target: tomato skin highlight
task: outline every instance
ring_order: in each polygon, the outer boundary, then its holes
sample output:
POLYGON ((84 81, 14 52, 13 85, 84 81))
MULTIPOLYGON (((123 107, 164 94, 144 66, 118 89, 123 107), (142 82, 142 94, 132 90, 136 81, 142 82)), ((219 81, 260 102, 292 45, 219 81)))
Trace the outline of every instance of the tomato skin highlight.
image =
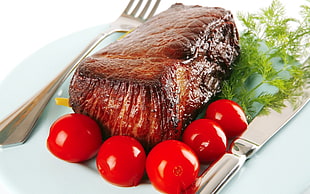
POLYGON ((146 168, 147 174, 152 184, 155 188, 161 192, 170 194, 179 193, 187 189, 196 180, 200 166, 198 159, 194 152, 191 149, 191 148, 184 143, 180 141, 174 140, 166 140, 156 145, 150 152, 147 157, 146 164, 146 168))
POLYGON ((191 147, 197 155, 200 162, 206 164, 212 162, 216 160, 220 157, 226 152, 227 140, 226 136, 221 127, 218 123, 212 120, 208 119, 199 119, 192 122, 185 130, 182 137, 182 141, 191 147))
POLYGON ((127 136, 112 136, 105 141, 100 148, 97 157, 96 162, 97 168, 102 177, 109 182, 113 184, 118 186, 125 187, 137 186, 140 182, 142 178, 145 171, 146 154, 141 144, 135 139, 131 137, 127 136))
POLYGON ((85 115, 74 113, 63 116, 59 118, 54 122, 50 128, 50 132, 47 141, 47 147, 52 154, 61 159, 70 162, 81 162, 93 158, 97 153, 102 143, 102 134, 100 128, 96 122, 89 117, 85 115))
POLYGON ((240 106, 235 102, 231 100, 225 99, 221 99, 211 103, 207 108, 205 118, 213 120, 219 123, 220 124, 228 139, 231 139, 242 134, 247 128, 248 126, 247 120, 244 112, 240 106))

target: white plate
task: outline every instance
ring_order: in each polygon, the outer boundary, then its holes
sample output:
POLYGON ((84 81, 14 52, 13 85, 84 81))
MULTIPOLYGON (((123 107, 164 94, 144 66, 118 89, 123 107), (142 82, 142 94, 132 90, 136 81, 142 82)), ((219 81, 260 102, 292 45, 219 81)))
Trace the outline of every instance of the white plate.
MULTIPOLYGON (((79 194, 89 193, 93 194, 106 193, 154 193, 158 192, 149 184, 143 184, 133 188, 120 188, 105 182, 96 171, 93 160, 83 164, 73 164, 62 161, 54 157, 46 148, 45 143, 50 126, 59 116, 73 111, 68 108, 55 105, 53 99, 49 104, 41 117, 28 141, 23 145, 0 150, 0 184, 6 188, 10 193, 23 194, 79 194)), ((309 124, 310 105, 308 104, 304 109, 251 159, 245 165, 240 172, 225 188, 222 193, 282 193, 296 193, 309 192, 310 182, 310 157, 309 153, 310 143, 309 139, 310 135, 309 124)), ((0 120, 29 98, 56 75, 62 67, 66 64, 97 34, 107 26, 97 26, 68 36, 54 42, 39 50, 20 64, 13 71, 5 80, 0 83, 0 106, 0 120)), ((219 1, 223 7, 234 10, 246 10, 246 5, 255 4, 254 1, 235 1, 235 6, 224 4, 225 1, 219 1)), ((67 96, 68 80, 58 91, 54 96, 67 96)), ((106 44, 116 39, 116 35, 103 43, 106 44)))

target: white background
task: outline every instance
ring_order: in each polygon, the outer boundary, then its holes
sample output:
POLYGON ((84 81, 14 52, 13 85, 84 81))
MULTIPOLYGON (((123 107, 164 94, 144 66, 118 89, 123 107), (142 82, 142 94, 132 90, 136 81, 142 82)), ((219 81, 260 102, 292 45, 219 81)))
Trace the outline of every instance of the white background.
MULTIPOLYGON (((55 0, 51 1, 33 0, 2 0, 0 3, 0 82, 20 63, 27 57, 44 46, 62 37, 87 28, 111 22, 118 17, 127 4, 126 0, 89 0, 85 1, 67 0, 55 0)), ((183 4, 201 4, 199 5, 221 6, 228 9, 233 8, 237 8, 249 11, 255 10, 262 5, 268 5, 270 1, 257 1, 255 4, 250 1, 245 5, 236 5, 236 1, 226 0, 195 0, 182 0, 183 4)), ((289 9, 288 12, 295 13, 298 3, 295 1, 283 1, 289 9)), ((171 0, 163 0, 159 8, 160 11, 167 9, 175 1, 171 0)), ((0 182, 0 193, 4 193, 8 192, 3 189, 0 182)), ((298 2, 304 2, 300 0, 298 2)))

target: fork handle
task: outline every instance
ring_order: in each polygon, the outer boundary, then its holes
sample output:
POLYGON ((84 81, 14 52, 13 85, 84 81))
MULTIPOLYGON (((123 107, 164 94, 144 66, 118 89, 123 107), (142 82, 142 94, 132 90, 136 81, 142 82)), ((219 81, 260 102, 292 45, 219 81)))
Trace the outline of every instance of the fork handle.
POLYGON ((114 30, 108 29, 107 31, 100 34, 86 46, 86 48, 70 63, 66 67, 46 86, 42 89, 35 95, 31 98, 0 122, 0 147, 2 148, 21 144, 25 142, 29 136, 38 119, 51 98, 59 87, 73 71, 86 56, 103 41, 107 37, 115 32, 122 32, 124 31, 114 30))

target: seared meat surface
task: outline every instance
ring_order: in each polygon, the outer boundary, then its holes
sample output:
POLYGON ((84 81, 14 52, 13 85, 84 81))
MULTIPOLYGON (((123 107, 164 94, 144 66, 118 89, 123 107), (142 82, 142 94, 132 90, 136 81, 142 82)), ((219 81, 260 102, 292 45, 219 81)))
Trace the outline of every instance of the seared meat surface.
POLYGON ((239 50, 238 43, 238 33, 231 13, 223 8, 192 6, 185 6, 181 4, 175 4, 170 8, 154 17, 140 26, 121 40, 115 42, 86 59, 80 64, 71 81, 69 92, 70 96, 70 104, 75 112, 88 115, 100 123, 106 136, 117 135, 129 135, 136 138, 148 149, 163 140, 180 138, 182 130, 196 115, 197 111, 215 95, 220 89, 220 84, 229 74, 231 64, 238 54, 239 50))

